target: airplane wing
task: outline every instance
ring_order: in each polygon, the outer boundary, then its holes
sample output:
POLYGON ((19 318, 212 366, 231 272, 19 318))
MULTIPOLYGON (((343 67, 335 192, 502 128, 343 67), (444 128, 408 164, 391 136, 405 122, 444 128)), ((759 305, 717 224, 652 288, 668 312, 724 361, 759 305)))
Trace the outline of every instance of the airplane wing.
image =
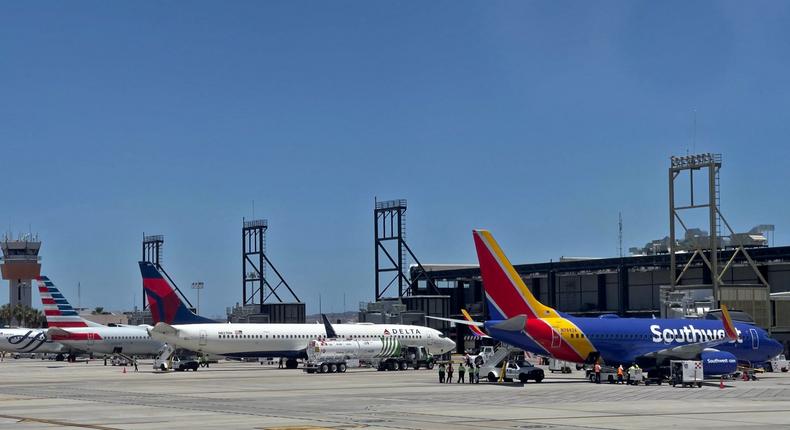
POLYGON ((52 328, 48 328, 46 332, 47 336, 51 339, 54 337, 67 337, 73 334, 69 331, 62 328, 54 327, 50 327, 52 328))
POLYGON ((650 358, 664 359, 668 358, 685 359, 696 359, 705 349, 714 348, 719 345, 733 341, 738 339, 738 335, 727 308, 723 303, 721 306, 722 314, 722 322, 724 327, 725 339, 718 339, 702 342, 685 344, 664 349, 646 354, 643 356, 650 358))
POLYGON ((178 335, 178 329, 166 323, 162 322, 158 322, 152 329, 148 329, 149 333, 152 332, 158 333, 163 335, 174 336, 178 335))

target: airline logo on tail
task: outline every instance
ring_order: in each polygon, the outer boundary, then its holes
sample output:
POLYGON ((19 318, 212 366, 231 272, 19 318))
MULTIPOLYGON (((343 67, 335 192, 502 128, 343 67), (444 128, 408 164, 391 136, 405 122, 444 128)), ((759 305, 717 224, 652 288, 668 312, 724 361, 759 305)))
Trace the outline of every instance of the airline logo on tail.
POLYGON ((196 315, 190 310, 186 306, 181 300, 173 287, 168 282, 152 262, 139 262, 141 273, 143 280, 143 286, 150 308, 154 324, 161 322, 169 324, 185 324, 208 323, 215 323, 215 321, 196 315))
POLYGON ((85 327, 98 325, 86 320, 80 317, 61 293, 57 287, 45 276, 41 276, 36 279, 45 316, 49 327, 85 327))
MULTIPOLYGON (((468 325, 469 329, 473 334, 476 337, 488 338, 489 336, 482 331, 478 326, 474 325, 468 325)), ((475 322, 469 313, 465 309, 461 309, 461 312, 466 320, 473 323, 475 322)))
POLYGON ((561 316, 556 310, 541 303, 534 297, 490 233, 485 230, 474 230, 473 235, 479 261, 481 274, 492 320, 507 320, 493 325, 490 328, 511 331, 515 323, 523 327, 521 331, 538 344, 549 354, 560 359, 576 362, 584 362, 596 350, 590 341, 573 322, 561 316))

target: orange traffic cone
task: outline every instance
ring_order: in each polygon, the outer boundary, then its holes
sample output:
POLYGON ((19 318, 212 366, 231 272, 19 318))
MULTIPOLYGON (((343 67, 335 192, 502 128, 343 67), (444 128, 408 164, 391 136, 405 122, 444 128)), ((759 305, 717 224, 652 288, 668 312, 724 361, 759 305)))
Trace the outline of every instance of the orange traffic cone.
POLYGON ((123 369, 122 373, 125 374, 127 373, 126 368, 127 367, 123 367, 123 369))
POLYGON ((723 382, 723 377, 724 376, 720 377, 720 383, 719 388, 724 390, 725 386, 723 382))

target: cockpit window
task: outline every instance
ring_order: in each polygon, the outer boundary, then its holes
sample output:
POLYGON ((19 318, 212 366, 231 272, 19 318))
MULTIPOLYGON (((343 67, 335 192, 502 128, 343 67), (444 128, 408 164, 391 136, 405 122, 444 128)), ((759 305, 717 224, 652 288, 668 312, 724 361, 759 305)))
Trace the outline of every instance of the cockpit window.
POLYGON ((447 336, 445 334, 441 333, 439 333, 438 336, 440 338, 447 338, 447 336))

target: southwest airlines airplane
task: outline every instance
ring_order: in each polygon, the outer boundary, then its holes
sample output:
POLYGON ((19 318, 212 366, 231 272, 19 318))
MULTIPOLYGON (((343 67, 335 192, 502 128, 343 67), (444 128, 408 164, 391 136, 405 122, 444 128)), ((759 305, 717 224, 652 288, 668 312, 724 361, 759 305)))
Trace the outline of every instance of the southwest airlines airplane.
POLYGON ((484 328, 490 337, 533 353, 578 363, 592 363, 599 359, 609 365, 637 363, 647 370, 668 364, 669 359, 702 359, 706 375, 721 375, 736 372, 738 363, 762 363, 783 352, 782 345, 769 337, 765 331, 754 325, 743 323, 733 323, 726 308, 722 306, 723 320, 646 319, 638 318, 621 318, 610 315, 598 318, 576 317, 562 313, 542 304, 534 297, 490 233, 484 230, 474 230, 473 235, 491 319, 483 323, 464 320, 451 320, 458 323, 484 328))
POLYGON ((62 344, 71 349, 89 353, 110 354, 141 355, 155 355, 163 346, 163 342, 152 339, 148 334, 145 327, 124 325, 112 326, 106 326, 81 318, 51 281, 45 275, 36 279, 45 315, 49 328, 46 332, 51 340, 62 344))
MULTIPOLYGON (((287 357, 286 368, 297 368, 297 358, 306 358, 306 348, 311 340, 328 337, 324 324, 267 324, 219 323, 196 315, 186 307, 172 287, 152 263, 139 262, 144 286, 155 325, 149 332, 153 338, 184 349, 212 354, 239 357, 287 357)), ((441 354, 454 349, 456 343, 437 330, 423 326, 384 324, 364 324, 332 324, 338 337, 350 339, 378 339, 385 337, 397 338, 403 346, 424 347, 431 354, 441 354)))

